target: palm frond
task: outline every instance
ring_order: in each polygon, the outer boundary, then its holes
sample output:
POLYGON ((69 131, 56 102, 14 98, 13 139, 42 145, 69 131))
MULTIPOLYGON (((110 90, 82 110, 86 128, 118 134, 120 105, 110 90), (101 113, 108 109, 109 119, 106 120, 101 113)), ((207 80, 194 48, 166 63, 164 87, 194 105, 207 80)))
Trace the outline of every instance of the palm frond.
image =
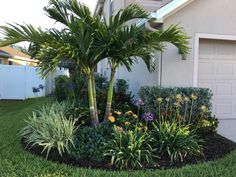
POLYGON ((0 26, 0 33, 4 35, 4 37, 1 41, 0 39, 0 46, 5 46, 21 42, 26 41, 31 42, 40 43, 48 39, 47 37, 46 39, 47 33, 45 32, 40 28, 35 28, 31 25, 9 24, 6 26, 0 26))
POLYGON ((170 43, 179 48, 181 54, 188 54, 190 49, 188 45, 189 43, 188 41, 189 39, 182 28, 177 25, 173 25, 168 28, 169 29, 163 30, 158 30, 155 32, 147 34, 150 36, 147 39, 154 45, 156 45, 158 43, 162 43, 162 44, 164 48, 164 43, 170 43))
POLYGON ((136 4, 132 4, 123 9, 119 10, 116 15, 111 16, 109 22, 110 20, 109 25, 112 31, 122 26, 126 23, 132 20, 133 20, 141 18, 148 18, 149 14, 149 13, 145 11, 142 7, 136 4))

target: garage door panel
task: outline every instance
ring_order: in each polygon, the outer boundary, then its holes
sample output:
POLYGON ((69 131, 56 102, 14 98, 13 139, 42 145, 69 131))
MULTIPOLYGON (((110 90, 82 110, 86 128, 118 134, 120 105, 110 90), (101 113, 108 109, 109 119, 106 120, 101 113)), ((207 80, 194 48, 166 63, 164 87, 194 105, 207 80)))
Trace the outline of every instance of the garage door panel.
POLYGON ((202 63, 199 63, 199 74, 204 75, 213 75, 214 73, 214 63, 210 62, 206 62, 202 63))
POLYGON ((213 94, 212 105, 213 103, 213 112, 218 118, 223 120, 232 119, 236 119, 236 54, 235 56, 236 43, 228 41, 206 40, 200 40, 199 58, 198 73, 198 86, 204 88, 208 88, 212 90, 213 94))
POLYGON ((215 86, 215 95, 218 96, 232 96, 232 87, 233 87, 232 83, 216 83, 215 86))
POLYGON ((226 75, 232 75, 234 74, 233 70, 234 72, 233 67, 234 69, 234 62, 230 62, 232 63, 217 63, 216 66, 216 74, 219 75, 223 75, 221 74, 226 75))

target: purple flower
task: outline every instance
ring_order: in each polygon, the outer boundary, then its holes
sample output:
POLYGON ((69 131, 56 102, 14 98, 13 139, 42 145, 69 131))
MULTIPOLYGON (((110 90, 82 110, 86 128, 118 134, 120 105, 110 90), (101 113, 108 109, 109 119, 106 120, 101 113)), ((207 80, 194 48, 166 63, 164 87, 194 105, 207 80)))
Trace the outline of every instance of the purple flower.
POLYGON ((149 113, 144 113, 142 116, 144 120, 149 121, 153 121, 154 117, 154 115, 152 113, 148 112, 149 113))
POLYGON ((144 104, 143 100, 141 99, 137 99, 139 100, 134 100, 133 104, 138 107, 145 105, 144 104))

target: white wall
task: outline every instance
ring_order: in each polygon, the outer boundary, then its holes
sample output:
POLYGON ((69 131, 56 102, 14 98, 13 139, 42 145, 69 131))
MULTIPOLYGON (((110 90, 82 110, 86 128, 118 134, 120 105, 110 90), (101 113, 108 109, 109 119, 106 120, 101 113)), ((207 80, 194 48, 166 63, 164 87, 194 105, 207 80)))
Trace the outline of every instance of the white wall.
POLYGON ((0 99, 24 100, 24 99, 43 96, 45 95, 44 90, 44 89, 37 93, 33 93, 33 89, 31 88, 35 87, 37 88, 40 84, 44 86, 45 88, 45 80, 41 79, 38 74, 36 70, 36 68, 27 66, 18 66, 10 65, 12 66, 6 65, 0 65, 0 99))

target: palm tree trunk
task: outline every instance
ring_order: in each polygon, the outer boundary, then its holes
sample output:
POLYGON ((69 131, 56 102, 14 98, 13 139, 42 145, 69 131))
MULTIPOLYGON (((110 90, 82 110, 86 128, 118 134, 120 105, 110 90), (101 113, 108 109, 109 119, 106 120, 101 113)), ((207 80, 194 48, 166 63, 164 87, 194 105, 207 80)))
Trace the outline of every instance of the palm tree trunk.
POLYGON ((98 120, 99 123, 98 114, 97 104, 96 93, 96 85, 95 80, 94 73, 93 71, 92 78, 92 82, 93 92, 94 106, 95 115, 95 119, 98 120))
POLYGON ((93 86, 92 75, 93 73, 94 75, 93 71, 92 73, 88 75, 88 92, 89 100, 90 112, 91 122, 93 126, 97 125, 99 122, 96 116, 94 102, 93 86))
POLYGON ((116 68, 114 67, 113 66, 111 70, 111 74, 110 78, 108 91, 107 98, 107 102, 105 115, 104 120, 103 122, 107 122, 109 115, 111 111, 111 108, 113 96, 114 84, 115 80, 115 76, 116 68))

